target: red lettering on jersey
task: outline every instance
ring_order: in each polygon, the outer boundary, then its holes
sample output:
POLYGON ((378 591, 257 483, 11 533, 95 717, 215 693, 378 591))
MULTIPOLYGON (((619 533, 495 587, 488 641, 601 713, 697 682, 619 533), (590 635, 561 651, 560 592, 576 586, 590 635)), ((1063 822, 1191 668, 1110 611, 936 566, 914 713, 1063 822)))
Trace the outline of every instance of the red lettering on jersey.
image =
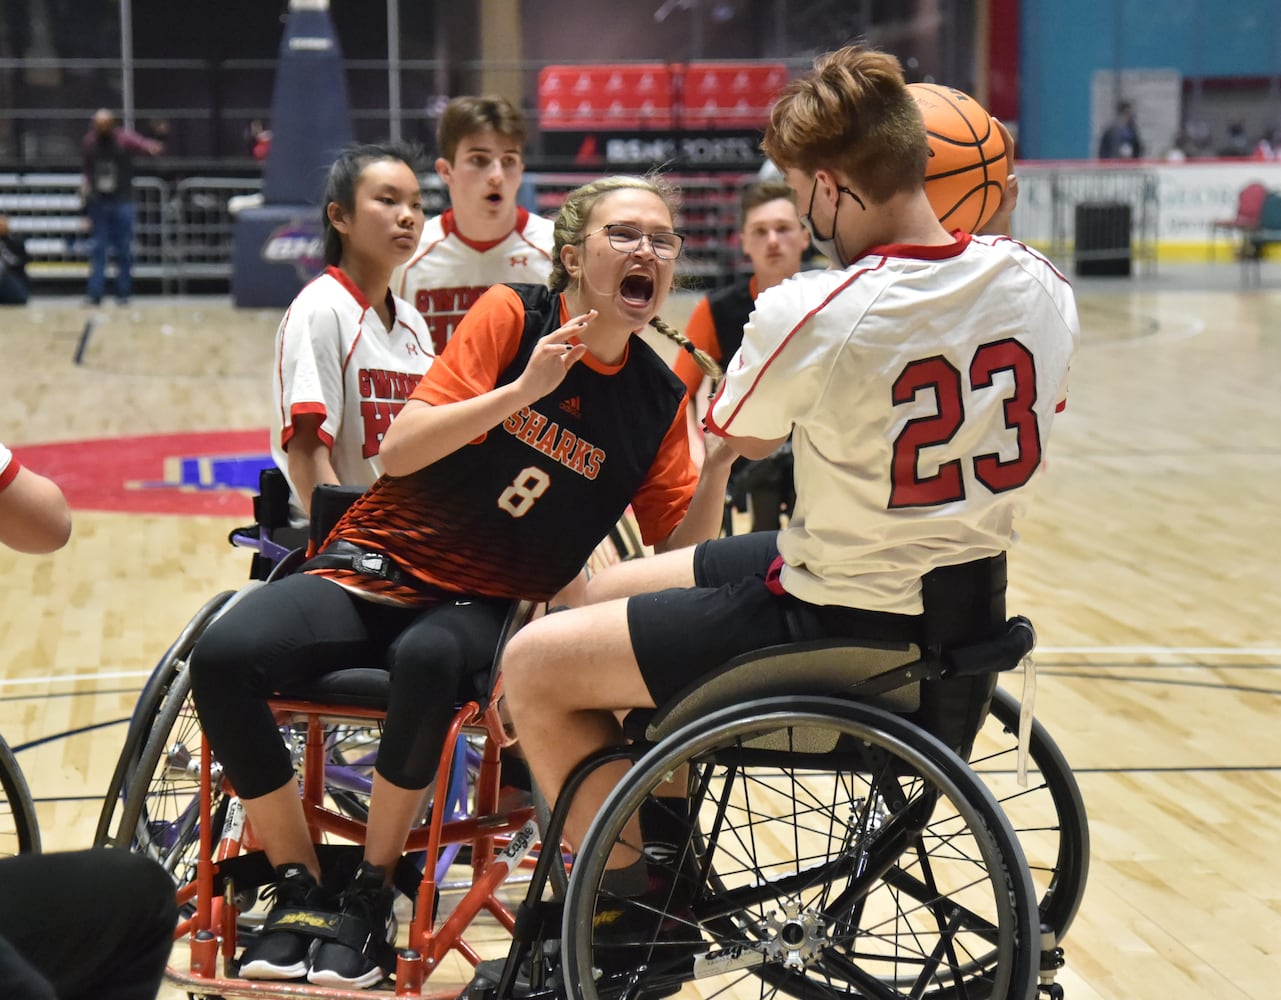
POLYGON ((416 290, 414 304, 426 322, 438 355, 443 350, 462 316, 486 290, 489 286, 458 286, 444 288, 422 289, 416 290))
POLYGON ((374 395, 379 399, 387 399, 392 398, 392 382, 391 373, 385 370, 377 369, 369 373, 373 381, 374 391, 374 395))
POLYGON ((360 411, 364 428, 364 439, 362 447, 362 455, 366 460, 378 454, 381 442, 393 418, 403 407, 404 403, 393 403, 375 400, 361 401, 360 411))
POLYGON ((556 439, 560 432, 559 424, 553 421, 548 425, 546 429, 539 438, 535 446, 539 450, 550 456, 554 454, 554 447, 556 439))
POLYGON ((421 379, 422 375, 381 369, 361 369, 358 373, 358 392, 363 399, 373 398, 387 400, 407 400, 415 387, 421 379))

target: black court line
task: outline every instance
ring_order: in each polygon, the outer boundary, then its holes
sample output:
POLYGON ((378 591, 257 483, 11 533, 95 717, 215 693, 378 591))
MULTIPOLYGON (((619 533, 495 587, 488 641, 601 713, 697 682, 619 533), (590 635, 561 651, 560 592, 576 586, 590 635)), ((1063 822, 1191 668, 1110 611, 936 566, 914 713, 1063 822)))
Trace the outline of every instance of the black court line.
POLYGON ((53 796, 41 797, 33 796, 33 802, 37 805, 59 803, 90 802, 100 803, 104 800, 102 796, 84 795, 75 795, 71 796, 53 796))
POLYGON ((81 365, 90 338, 96 326, 97 320, 96 314, 91 313, 80 335, 74 355, 73 360, 77 366, 81 365))
POLYGON ((15 754, 42 745, 77 735, 115 726, 126 724, 130 721, 129 716, 104 722, 97 723, 58 733, 45 736, 29 742, 10 747, 15 754))
POLYGON ((138 694, 142 691, 142 687, 127 687, 127 688, 64 692, 0 696, 0 703, 33 700, 45 701, 57 699, 106 696, 126 694, 138 694))
POLYGON ((1163 678, 1152 678, 1132 676, 1101 676, 1090 674, 1057 671, 1052 675, 1056 678, 1087 679, 1092 682, 1125 683, 1192 688, 1216 691, 1281 696, 1281 689, 1256 687, 1207 681, 1191 681, 1163 678))

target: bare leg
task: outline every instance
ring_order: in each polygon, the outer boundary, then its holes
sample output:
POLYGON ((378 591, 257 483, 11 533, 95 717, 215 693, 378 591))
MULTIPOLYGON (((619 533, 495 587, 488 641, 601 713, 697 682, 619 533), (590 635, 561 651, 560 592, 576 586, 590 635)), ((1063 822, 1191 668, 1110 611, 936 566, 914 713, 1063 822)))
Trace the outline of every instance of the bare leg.
POLYGON ((319 864, 310 832, 307 827, 296 782, 291 781, 276 790, 255 798, 241 800, 255 836, 261 844, 271 864, 275 867, 286 864, 303 864, 318 882, 321 876, 319 864))
POLYGON ((365 858, 370 864, 384 868, 389 882, 393 871, 403 852, 409 832, 423 810, 425 789, 403 789, 374 772, 366 835, 365 858))
MULTIPOLYGON (((503 674, 508 707, 537 785, 552 803, 556 800, 567 777, 581 760, 598 749, 621 745, 624 741, 615 710, 654 706, 633 654, 626 618, 626 600, 619 600, 547 616, 521 630, 504 651, 503 674)), ((576 849, 604 799, 629 768, 625 762, 598 768, 578 790, 567 817, 564 836, 576 849)), ((616 851, 607 867, 623 867, 638 859, 633 851, 628 858, 616 851)), ((638 829, 628 838, 631 843, 640 842, 638 829)), ((647 558, 636 563, 658 562, 647 558)))
POLYGON ((693 559, 694 547, 688 547, 644 558, 631 560, 613 565, 591 578, 586 587, 587 604, 595 604, 623 597, 652 592, 674 587, 690 587, 694 585, 693 559))

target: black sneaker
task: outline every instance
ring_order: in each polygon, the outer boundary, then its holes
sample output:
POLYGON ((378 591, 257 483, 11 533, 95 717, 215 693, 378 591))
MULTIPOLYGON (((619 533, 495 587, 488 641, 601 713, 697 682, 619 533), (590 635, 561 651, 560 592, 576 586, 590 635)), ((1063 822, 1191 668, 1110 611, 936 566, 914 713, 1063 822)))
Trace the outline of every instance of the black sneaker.
POLYGON ((335 939, 322 942, 315 952, 307 978, 313 984, 337 988, 364 989, 378 985, 394 969, 397 926, 393 911, 394 894, 390 886, 385 885, 385 869, 363 862, 352 882, 339 898, 339 918, 335 939))
POLYGON ((674 903, 672 886, 658 886, 641 896, 599 900, 593 920, 593 963, 602 976, 633 972, 642 965, 656 974, 679 975, 691 969, 693 956, 707 950, 700 928, 686 902, 674 903))
POLYGON ((276 867, 276 881, 263 891, 261 898, 272 902, 265 924, 258 938, 245 946, 239 968, 240 977, 248 979, 271 980, 299 979, 307 975, 309 967, 308 958, 316 939, 304 929, 307 924, 307 911, 331 910, 334 902, 303 865, 287 864, 276 867))

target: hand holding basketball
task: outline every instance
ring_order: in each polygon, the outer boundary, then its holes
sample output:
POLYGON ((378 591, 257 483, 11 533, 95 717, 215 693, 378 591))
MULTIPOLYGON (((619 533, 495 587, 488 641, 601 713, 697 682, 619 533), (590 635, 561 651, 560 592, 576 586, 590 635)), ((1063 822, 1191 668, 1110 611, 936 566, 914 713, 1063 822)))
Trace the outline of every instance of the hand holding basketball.
POLYGON ((996 125, 1005 143, 1007 153, 1006 157, 1007 173, 1005 187, 996 212, 990 218, 977 232, 983 234, 1008 235, 1012 233, 1011 223, 1013 213, 1017 205, 1019 190, 1018 178, 1014 171, 1014 161, 1015 143, 1009 132, 1000 120, 994 117, 993 121, 996 125))

